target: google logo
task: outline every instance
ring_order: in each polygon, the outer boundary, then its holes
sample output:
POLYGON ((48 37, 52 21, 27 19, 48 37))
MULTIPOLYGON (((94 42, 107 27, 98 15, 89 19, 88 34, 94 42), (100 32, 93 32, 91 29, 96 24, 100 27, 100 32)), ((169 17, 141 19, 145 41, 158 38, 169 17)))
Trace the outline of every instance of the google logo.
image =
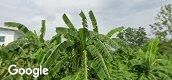
POLYGON ((13 64, 8 67, 8 73, 9 71, 10 75, 14 75, 18 74, 23 75, 25 74, 30 75, 32 74, 34 78, 35 77, 36 78, 40 76, 41 75, 48 75, 48 69, 46 68, 42 68, 42 66, 41 66, 38 68, 32 68, 34 69, 30 68, 16 68, 16 65, 13 64))

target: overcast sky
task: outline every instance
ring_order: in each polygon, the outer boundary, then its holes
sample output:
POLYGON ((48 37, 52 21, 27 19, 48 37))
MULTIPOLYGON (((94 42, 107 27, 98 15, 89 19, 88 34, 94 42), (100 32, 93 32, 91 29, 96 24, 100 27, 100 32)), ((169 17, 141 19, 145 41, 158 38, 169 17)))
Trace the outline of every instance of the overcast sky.
POLYGON ((61 16, 65 13, 69 16, 73 23, 77 26, 81 26, 81 20, 79 16, 78 15, 82 9, 87 15, 89 10, 93 10, 96 16, 98 23, 100 32, 105 34, 106 33, 112 29, 122 25, 128 27, 145 27, 148 31, 149 27, 149 24, 151 24, 154 22, 154 18, 159 11, 161 6, 165 5, 166 4, 172 3, 172 0, 1 0, 0 5, 0 26, 3 26, 3 23, 7 21, 12 21, 21 23, 27 26, 30 30, 34 30, 39 31, 40 27, 41 20, 43 19, 47 20, 47 30, 46 39, 48 39, 55 34, 55 27, 61 26, 66 26, 63 21, 61 16))

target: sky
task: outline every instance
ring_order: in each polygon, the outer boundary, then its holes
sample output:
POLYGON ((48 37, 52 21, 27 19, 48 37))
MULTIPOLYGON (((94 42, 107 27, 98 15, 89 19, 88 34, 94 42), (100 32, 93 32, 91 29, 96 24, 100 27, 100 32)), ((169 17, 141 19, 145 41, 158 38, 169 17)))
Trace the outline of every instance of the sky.
MULTIPOLYGON (((148 32, 150 29, 149 25, 155 22, 155 18, 160 9, 160 7, 167 4, 172 3, 172 0, 1 0, 0 7, 0 26, 4 28, 4 22, 8 22, 9 21, 21 23, 25 25, 31 30, 36 30, 38 33, 41 27, 41 20, 46 20, 46 27, 47 29, 45 39, 50 39, 53 35, 57 34, 55 32, 55 28, 58 27, 66 27, 62 19, 62 14, 66 13, 76 27, 78 28, 82 27, 81 20, 79 14, 81 10, 88 16, 88 12, 91 10, 93 11, 96 17, 98 23, 99 29, 102 34, 105 34, 112 29, 116 28, 120 26, 131 27, 136 28, 140 27, 144 27, 148 32)), ((89 27, 90 30, 93 27, 89 27)))

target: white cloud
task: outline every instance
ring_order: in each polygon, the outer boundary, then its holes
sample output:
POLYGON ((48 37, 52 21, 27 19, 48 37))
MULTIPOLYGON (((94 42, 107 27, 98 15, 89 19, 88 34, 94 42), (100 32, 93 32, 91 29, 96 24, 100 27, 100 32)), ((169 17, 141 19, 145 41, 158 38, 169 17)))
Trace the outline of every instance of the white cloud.
POLYGON ((75 8, 85 8, 94 7, 98 7, 96 6, 103 4, 100 2, 103 2, 103 0, 71 0, 73 1, 69 0, 57 0, 59 1, 55 0, 47 0, 49 1, 45 0, 37 0, 33 2, 35 2, 35 4, 36 4, 40 7, 42 7, 47 8, 45 7, 54 8, 58 7, 63 8, 72 8, 70 7, 75 8))
POLYGON ((132 0, 128 1, 124 0, 11 0, 2 0, 0 4, 0 25, 3 25, 3 22, 8 21, 14 21, 22 23, 30 27, 28 28, 30 29, 39 31, 40 27, 40 24, 42 19, 46 19, 47 21, 47 33, 46 37, 47 39, 54 34, 55 34, 55 27, 60 26, 65 26, 64 21, 63 23, 62 17, 63 13, 66 13, 75 24, 77 26, 81 26, 80 19, 78 15, 81 10, 82 10, 87 13, 88 13, 89 10, 93 10, 95 13, 100 27, 99 28, 102 33, 105 33, 111 29, 112 29, 119 25, 126 25, 129 27, 136 27, 140 26, 145 27, 150 24, 153 23, 154 18, 156 15, 159 9, 159 7, 167 3, 170 3, 170 0, 162 1, 164 0, 132 0))

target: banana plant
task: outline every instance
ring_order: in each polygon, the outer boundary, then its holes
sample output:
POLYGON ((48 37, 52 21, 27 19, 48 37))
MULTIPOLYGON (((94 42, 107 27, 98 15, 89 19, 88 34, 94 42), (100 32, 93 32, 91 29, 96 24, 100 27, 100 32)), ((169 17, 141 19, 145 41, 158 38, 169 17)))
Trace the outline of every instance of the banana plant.
MULTIPOLYGON (((92 23, 93 29, 93 31, 88 30, 88 24, 87 22, 88 20, 84 13, 81 10, 81 13, 79 14, 82 20, 82 25, 83 27, 79 29, 76 29, 73 24, 69 19, 66 14, 63 15, 63 19, 68 28, 64 27, 57 27, 56 29, 57 35, 59 35, 65 40, 58 45, 57 46, 48 57, 46 61, 45 61, 43 65, 46 67, 50 68, 50 75, 43 78, 46 79, 59 79, 66 80, 70 79, 79 80, 100 79, 102 80, 107 79, 109 80, 112 79, 111 68, 112 70, 111 63, 109 62, 113 61, 113 59, 111 54, 110 51, 109 53, 110 49, 107 45, 112 46, 107 43, 108 42, 111 40, 112 41, 110 38, 106 37, 106 35, 99 34, 98 29, 98 27, 96 19, 92 11, 89 12, 89 16, 92 23), (53 64, 53 63, 57 63, 58 64, 53 64)), ((108 35, 112 35, 116 31, 112 32, 108 35)), ((114 46, 117 44, 113 45, 114 46)))
POLYGON ((171 69, 170 70, 171 65, 171 61, 165 60, 167 59, 162 59, 157 57, 158 51, 158 45, 160 41, 159 42, 159 38, 156 38, 150 41, 146 51, 141 50, 143 49, 138 50, 138 54, 136 58, 137 59, 133 59, 131 60, 132 66, 131 71, 137 74, 138 75, 136 79, 139 80, 160 80, 158 79, 163 80, 171 80, 172 76, 171 69))
POLYGON ((1 48, 0 50, 3 58, 0 59, 3 59, 1 65, 3 68, 1 69, 2 73, 0 75, 1 79, 19 79, 19 78, 24 79, 32 79, 32 77, 25 77, 27 76, 21 77, 23 76, 18 77, 18 76, 16 77, 9 75, 7 69, 9 65, 14 64, 15 64, 20 67, 36 67, 42 64, 40 63, 43 62, 44 58, 45 52, 47 52, 49 48, 48 43, 43 39, 45 34, 45 20, 42 20, 42 27, 40 31, 40 35, 39 36, 34 32, 30 31, 27 27, 22 24, 14 22, 5 22, 5 26, 12 27, 17 27, 18 29, 21 33, 23 35, 22 38, 15 41, 11 43, 10 43, 6 46, 1 48))
POLYGON ((9 27, 17 27, 19 31, 23 34, 23 37, 5 46, 0 46, 0 78, 3 80, 29 80, 33 79, 38 80, 98 80, 168 80, 172 79, 172 68, 171 61, 167 60, 163 57, 159 57, 158 48, 159 43, 159 39, 157 38, 150 41, 149 42, 148 46, 141 47, 137 46, 137 50, 130 46, 126 45, 126 43, 116 37, 117 34, 124 31, 124 27, 119 27, 112 30, 105 35, 100 33, 98 29, 98 24, 94 15, 92 11, 89 10, 88 17, 81 11, 79 15, 82 21, 82 28, 77 29, 65 13, 62 17, 66 25, 65 27, 57 27, 56 32, 57 34, 53 36, 50 40, 44 40, 45 33, 46 31, 45 20, 42 21, 42 26, 39 34, 35 31, 31 31, 24 25, 19 23, 13 22, 6 22, 5 25, 9 27), (44 76, 42 75, 37 78, 32 78, 34 77, 25 75, 23 76, 17 75, 15 76, 9 75, 7 69, 10 64, 15 64, 20 67, 37 67, 41 65, 49 69, 48 75, 44 76), (88 30, 89 26, 93 27, 93 30, 88 30), (90 20, 92 25, 89 25, 88 20, 90 20))

